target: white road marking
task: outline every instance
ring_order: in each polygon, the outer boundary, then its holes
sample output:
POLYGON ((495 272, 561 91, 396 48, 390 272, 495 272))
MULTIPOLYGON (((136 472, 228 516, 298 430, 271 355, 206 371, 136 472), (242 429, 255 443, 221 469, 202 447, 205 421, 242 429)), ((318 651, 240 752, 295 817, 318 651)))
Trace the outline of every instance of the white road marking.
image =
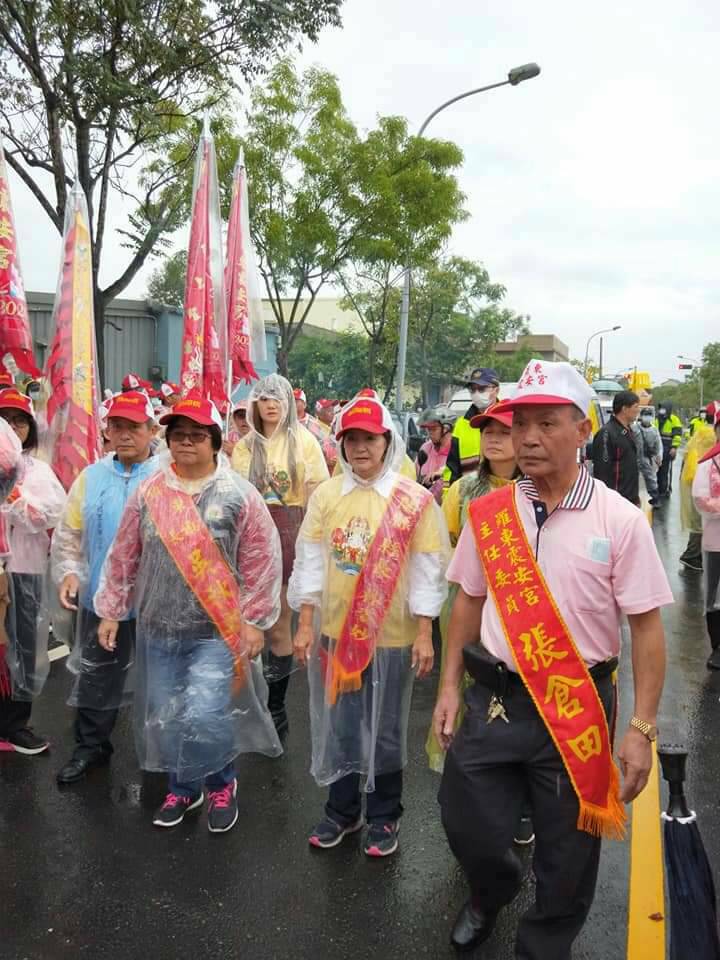
POLYGON ((68 656, 70 651, 66 644, 61 644, 60 646, 53 648, 48 651, 48 657, 51 662, 61 659, 68 656))

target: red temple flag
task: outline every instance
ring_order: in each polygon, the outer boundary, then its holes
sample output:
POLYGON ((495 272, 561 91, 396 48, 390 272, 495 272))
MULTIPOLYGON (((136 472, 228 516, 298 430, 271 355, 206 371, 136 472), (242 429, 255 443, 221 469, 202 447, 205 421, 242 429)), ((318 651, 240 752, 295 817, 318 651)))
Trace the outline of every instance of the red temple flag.
POLYGON ((0 142, 0 361, 7 353, 12 356, 18 368, 36 378, 42 376, 35 364, 32 339, 17 249, 15 228, 9 189, 9 183, 2 144, 0 142))
POLYGON ((225 318, 225 296, 222 265, 222 234, 214 141, 206 119, 200 140, 194 178, 192 219, 190 233, 184 307, 184 323, 181 368, 181 388, 184 395, 195 389, 223 410, 227 404, 226 386, 227 366, 227 340, 225 318))
POLYGON ((46 375, 50 392, 47 408, 48 427, 47 442, 50 464, 67 490, 83 468, 97 460, 101 454, 101 440, 97 415, 99 404, 98 370, 94 320, 92 259, 87 205, 84 193, 77 181, 67 200, 63 244, 63 258, 54 308, 54 335, 48 360, 46 375))
POLYGON ((228 347, 231 365, 231 378, 230 389, 239 382, 249 383, 259 377, 252 362, 265 359, 265 340, 260 293, 257 287, 257 273, 250 235, 247 179, 242 149, 234 169, 232 196, 227 238, 227 254, 225 270, 225 286, 227 298, 228 322, 228 347))

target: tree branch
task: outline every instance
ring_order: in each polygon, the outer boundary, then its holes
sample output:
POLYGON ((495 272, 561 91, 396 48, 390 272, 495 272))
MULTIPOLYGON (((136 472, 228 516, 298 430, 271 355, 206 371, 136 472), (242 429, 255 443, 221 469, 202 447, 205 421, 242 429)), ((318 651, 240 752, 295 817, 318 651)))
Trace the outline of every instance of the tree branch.
POLYGON ((6 159, 8 163, 36 198, 60 234, 63 232, 63 219, 48 200, 38 185, 27 172, 23 166, 19 164, 15 157, 12 153, 6 153, 6 159))

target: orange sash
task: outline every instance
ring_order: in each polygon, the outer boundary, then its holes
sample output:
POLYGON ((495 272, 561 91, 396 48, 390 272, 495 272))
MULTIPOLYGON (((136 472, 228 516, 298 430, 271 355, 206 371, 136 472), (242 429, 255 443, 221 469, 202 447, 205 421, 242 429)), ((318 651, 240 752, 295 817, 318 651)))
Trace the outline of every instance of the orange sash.
POLYGON ((472 501, 469 508, 469 516, 486 579, 519 674, 558 749, 579 802, 578 828, 594 835, 620 839, 624 836, 626 816, 619 794, 619 775, 613 758, 606 716, 594 683, 580 655, 536 561, 516 506, 517 488, 514 484, 472 501))
POLYGON ((398 477, 377 531, 374 536, 358 578, 352 598, 340 635, 328 660, 325 675, 328 702, 334 705, 339 694, 360 690, 363 672, 370 663, 387 614, 390 608, 415 529, 432 498, 426 490, 407 478, 398 477))
POLYGON ((150 517, 162 542, 183 578, 199 602, 233 655, 236 687, 244 683, 244 661, 245 645, 242 636, 241 598, 238 584, 227 562, 207 528, 191 496, 179 490, 168 487, 162 474, 158 473, 149 480, 145 490, 144 497, 150 517))

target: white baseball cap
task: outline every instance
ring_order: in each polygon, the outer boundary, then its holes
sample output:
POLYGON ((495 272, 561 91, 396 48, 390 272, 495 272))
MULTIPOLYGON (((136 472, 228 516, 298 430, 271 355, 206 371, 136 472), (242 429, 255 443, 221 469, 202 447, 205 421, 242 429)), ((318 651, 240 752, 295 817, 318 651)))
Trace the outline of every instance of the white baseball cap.
POLYGON ((531 359, 527 365, 504 409, 511 410, 523 405, 575 405, 583 414, 587 413, 595 393, 580 373, 570 363, 545 361, 541 359, 531 359))

